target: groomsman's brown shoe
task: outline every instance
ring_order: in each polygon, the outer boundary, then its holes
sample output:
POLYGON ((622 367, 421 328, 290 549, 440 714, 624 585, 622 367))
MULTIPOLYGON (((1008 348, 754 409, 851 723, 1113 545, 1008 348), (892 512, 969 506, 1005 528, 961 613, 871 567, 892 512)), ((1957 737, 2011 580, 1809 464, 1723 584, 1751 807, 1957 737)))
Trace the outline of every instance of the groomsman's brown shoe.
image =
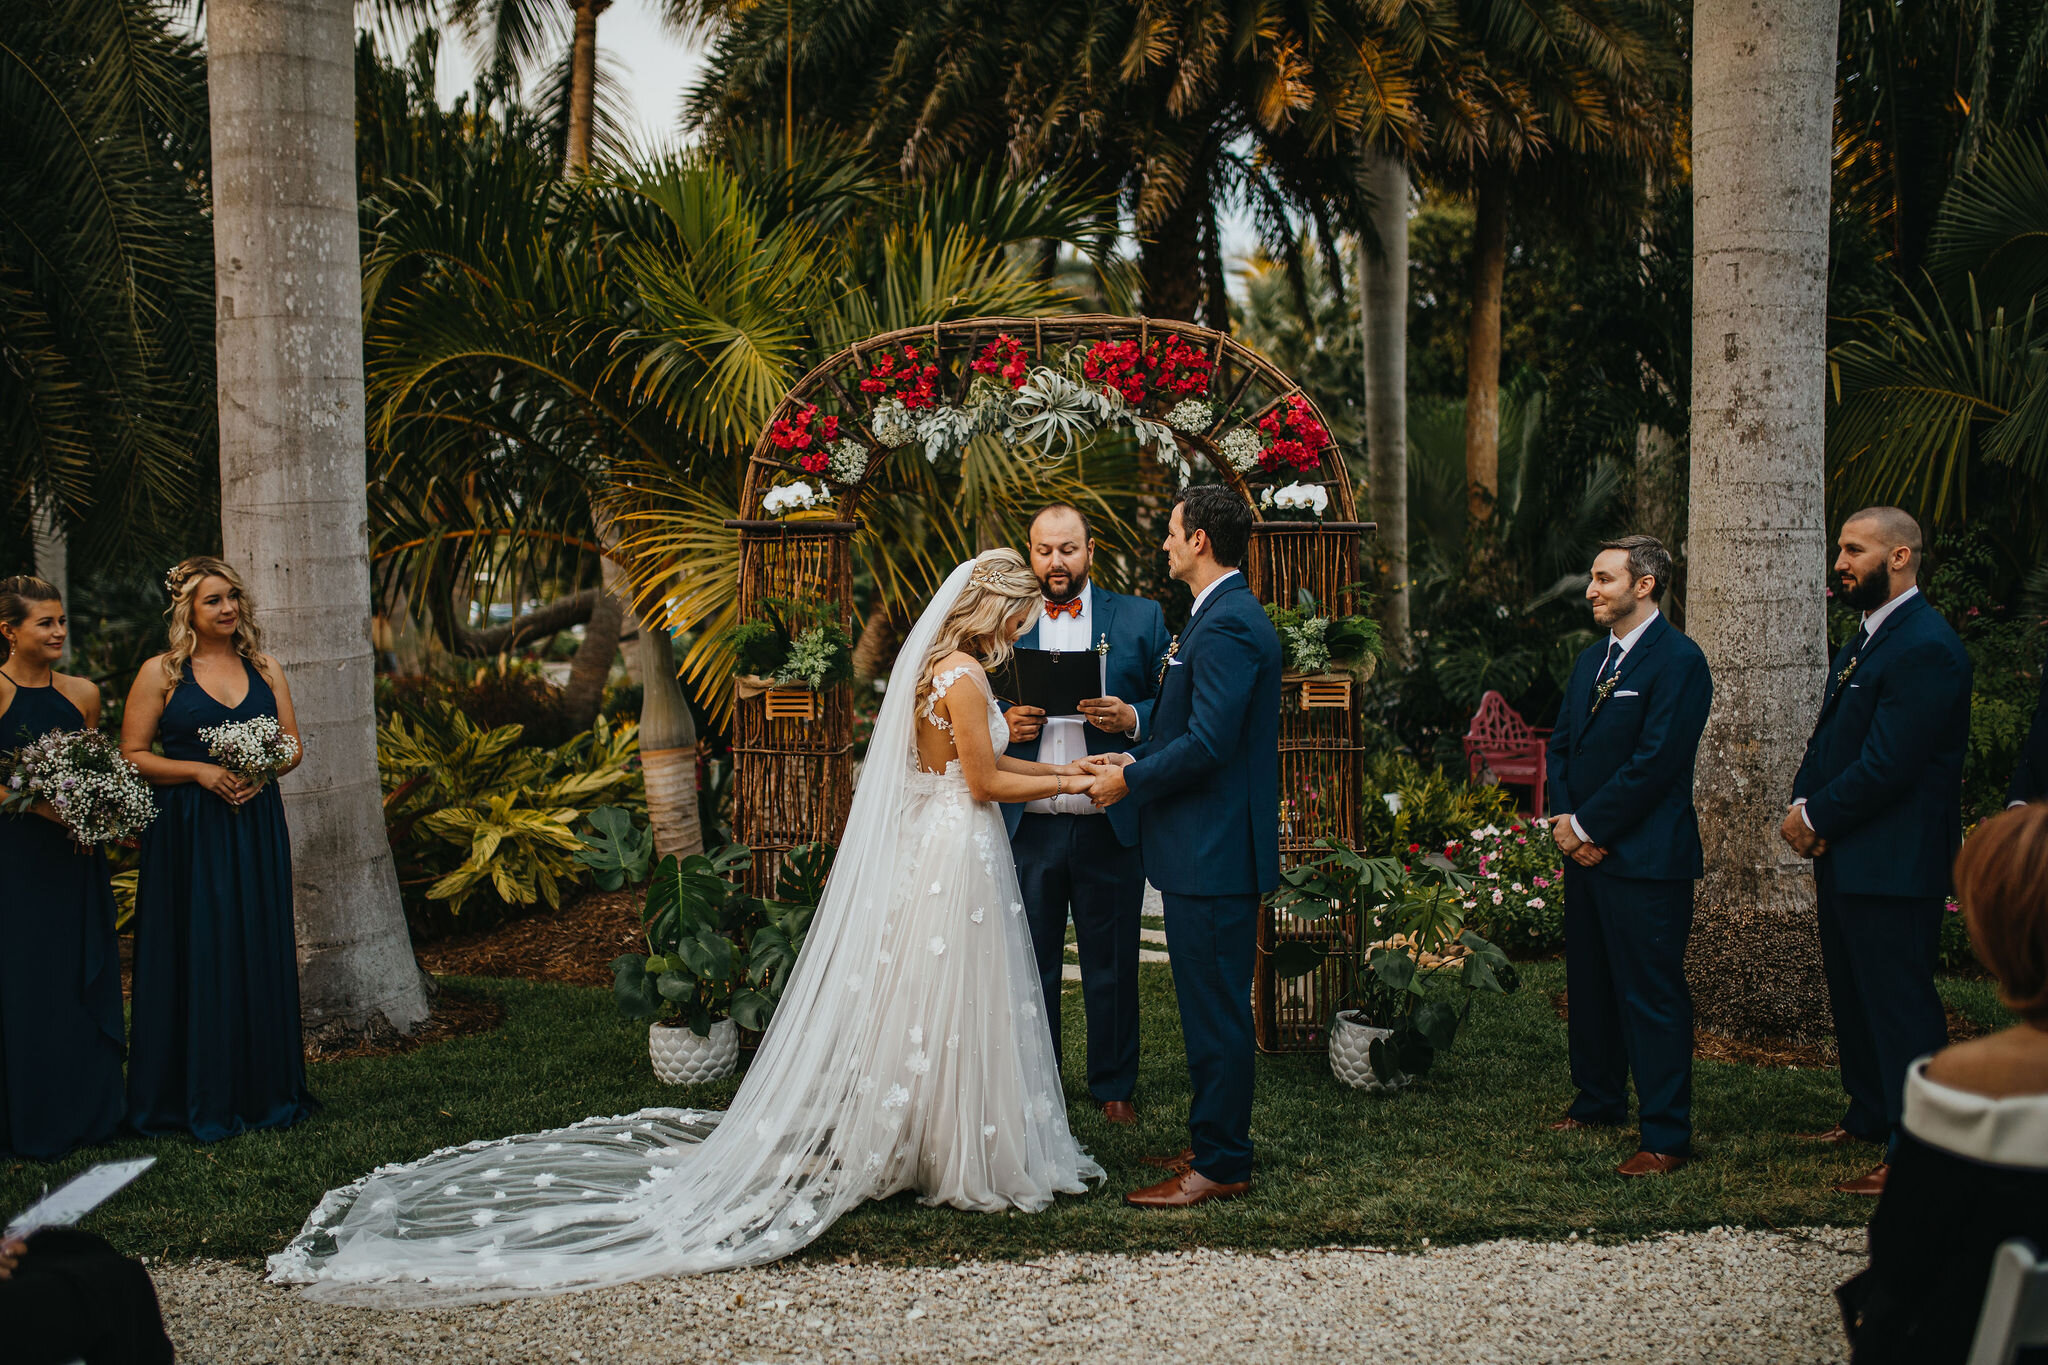
POLYGON ((1102 1102, 1099 1106, 1104 1119, 1111 1124, 1128 1126, 1137 1124, 1137 1117, 1134 1106, 1130 1101, 1113 1100, 1102 1102))
POLYGON ((1240 1197, 1250 1190, 1250 1182, 1219 1183, 1208 1179, 1190 1168, 1157 1184, 1126 1195, 1124 1202, 1129 1206, 1143 1208, 1188 1208, 1210 1201, 1240 1197))
POLYGON ((1551 1131, 1565 1132, 1590 1131, 1613 1128, 1619 1125, 1591 1123, 1568 1115, 1547 1125, 1551 1131))
POLYGON ((1143 1163, 1157 1168, 1178 1173, 1188 1170, 1191 1166, 1193 1155, 1192 1148, 1186 1148, 1177 1153, 1165 1156, 1144 1156, 1140 1158, 1143 1163))
POLYGON ((1874 1169, 1862 1176, 1835 1184, 1832 1188, 1837 1192, 1853 1195, 1875 1197, 1880 1196, 1884 1191, 1888 1176, 1888 1163, 1880 1163, 1874 1169))
POLYGON ((1824 1131, 1794 1134, 1796 1140, 1804 1142, 1837 1146, 1862 1140, 1838 1123, 1824 1131))
POLYGON ((1640 1177, 1671 1174, 1689 1163, 1689 1158, 1685 1155, 1639 1151, 1616 1168, 1616 1174, 1625 1177, 1640 1177))

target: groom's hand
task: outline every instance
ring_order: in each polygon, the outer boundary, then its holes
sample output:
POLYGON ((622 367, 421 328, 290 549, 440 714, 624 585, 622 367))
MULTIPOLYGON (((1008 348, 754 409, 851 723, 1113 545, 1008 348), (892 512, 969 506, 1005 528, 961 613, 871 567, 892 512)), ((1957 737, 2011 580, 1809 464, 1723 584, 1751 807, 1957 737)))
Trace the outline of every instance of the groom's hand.
POLYGON ((1137 717, 1134 707, 1113 696, 1098 697, 1079 701, 1080 711, 1089 722, 1102 731, 1113 734, 1127 734, 1137 727, 1137 717))

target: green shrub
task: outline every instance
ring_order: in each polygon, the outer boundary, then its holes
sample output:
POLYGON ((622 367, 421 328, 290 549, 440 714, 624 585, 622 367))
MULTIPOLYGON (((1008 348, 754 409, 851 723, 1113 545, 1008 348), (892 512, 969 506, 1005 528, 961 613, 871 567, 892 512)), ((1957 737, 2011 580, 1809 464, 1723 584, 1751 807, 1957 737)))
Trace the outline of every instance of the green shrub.
POLYGON ((1480 826, 1461 840, 1450 840, 1440 853, 1472 881, 1464 905, 1468 921, 1483 935, 1513 955, 1528 956, 1557 951, 1564 946, 1564 899, 1563 856, 1544 829, 1517 821, 1508 824, 1480 826))
POLYGON ((1388 750, 1369 758, 1362 781, 1362 802, 1358 824, 1358 845, 1365 852, 1387 854, 1418 844, 1422 850, 1437 850, 1450 841, 1467 837, 1473 829, 1516 822, 1514 798, 1496 785, 1473 785, 1461 775, 1454 777, 1439 769, 1426 767, 1398 751, 1388 750))
POLYGON ((486 727, 444 701, 422 709, 411 719, 398 712, 378 727, 379 758, 387 830, 416 930, 445 932, 472 905, 498 912, 543 901, 558 907, 564 887, 584 881, 583 842, 574 831, 589 810, 609 804, 645 813, 644 791, 637 765, 637 725, 604 722, 554 748, 525 745, 520 725, 486 727))
POLYGON ((562 692, 547 680, 536 664, 503 658, 469 665, 453 676, 379 677, 377 701, 381 719, 399 713, 417 720, 430 716, 437 705, 454 705, 485 730, 514 725, 520 727, 525 744, 551 749, 570 740, 575 733, 567 717, 562 692))

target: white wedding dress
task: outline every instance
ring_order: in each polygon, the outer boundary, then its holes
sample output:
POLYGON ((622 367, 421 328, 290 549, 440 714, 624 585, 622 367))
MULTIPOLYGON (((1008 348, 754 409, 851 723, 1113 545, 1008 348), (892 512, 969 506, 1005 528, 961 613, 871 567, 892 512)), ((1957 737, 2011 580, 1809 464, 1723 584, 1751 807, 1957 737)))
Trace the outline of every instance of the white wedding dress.
MULTIPOLYGON (((973 801, 956 761, 941 774, 917 769, 913 707, 924 654, 974 565, 955 569, 907 640, 895 666, 834 868, 788 987, 743 1084, 725 1113, 661 1108, 437 1152, 419 1161, 385 1167, 325 1197, 287 1248, 270 1260, 270 1278, 323 1300, 399 1308, 534 1295, 767 1262, 799 1250, 855 1204, 904 1192, 967 1210, 1038 1210, 1104 1176, 1071 1134, 1005 828, 998 807, 973 801)), ((991 699, 987 717, 996 753, 1007 745, 1007 724, 991 699)), ((953 671, 935 686, 984 688, 977 672, 953 671)))

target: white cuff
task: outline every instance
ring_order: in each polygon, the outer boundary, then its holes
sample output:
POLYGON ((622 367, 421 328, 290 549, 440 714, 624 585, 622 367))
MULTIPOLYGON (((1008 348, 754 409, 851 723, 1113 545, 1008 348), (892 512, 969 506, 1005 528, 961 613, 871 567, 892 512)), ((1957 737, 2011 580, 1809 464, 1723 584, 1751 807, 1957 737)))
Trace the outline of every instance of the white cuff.
POLYGON ((1593 843, 1574 814, 1569 814, 1567 818, 1575 835, 1583 842, 1588 844, 1593 843))
POLYGON ((2008 803, 2006 809, 2010 809, 2022 807, 2028 804, 2025 800, 2016 800, 2008 803))
POLYGON ((1809 831, 1817 832, 1806 811, 1807 798, 1798 798, 1792 803, 1794 809, 1798 810, 1801 820, 1809 831))

